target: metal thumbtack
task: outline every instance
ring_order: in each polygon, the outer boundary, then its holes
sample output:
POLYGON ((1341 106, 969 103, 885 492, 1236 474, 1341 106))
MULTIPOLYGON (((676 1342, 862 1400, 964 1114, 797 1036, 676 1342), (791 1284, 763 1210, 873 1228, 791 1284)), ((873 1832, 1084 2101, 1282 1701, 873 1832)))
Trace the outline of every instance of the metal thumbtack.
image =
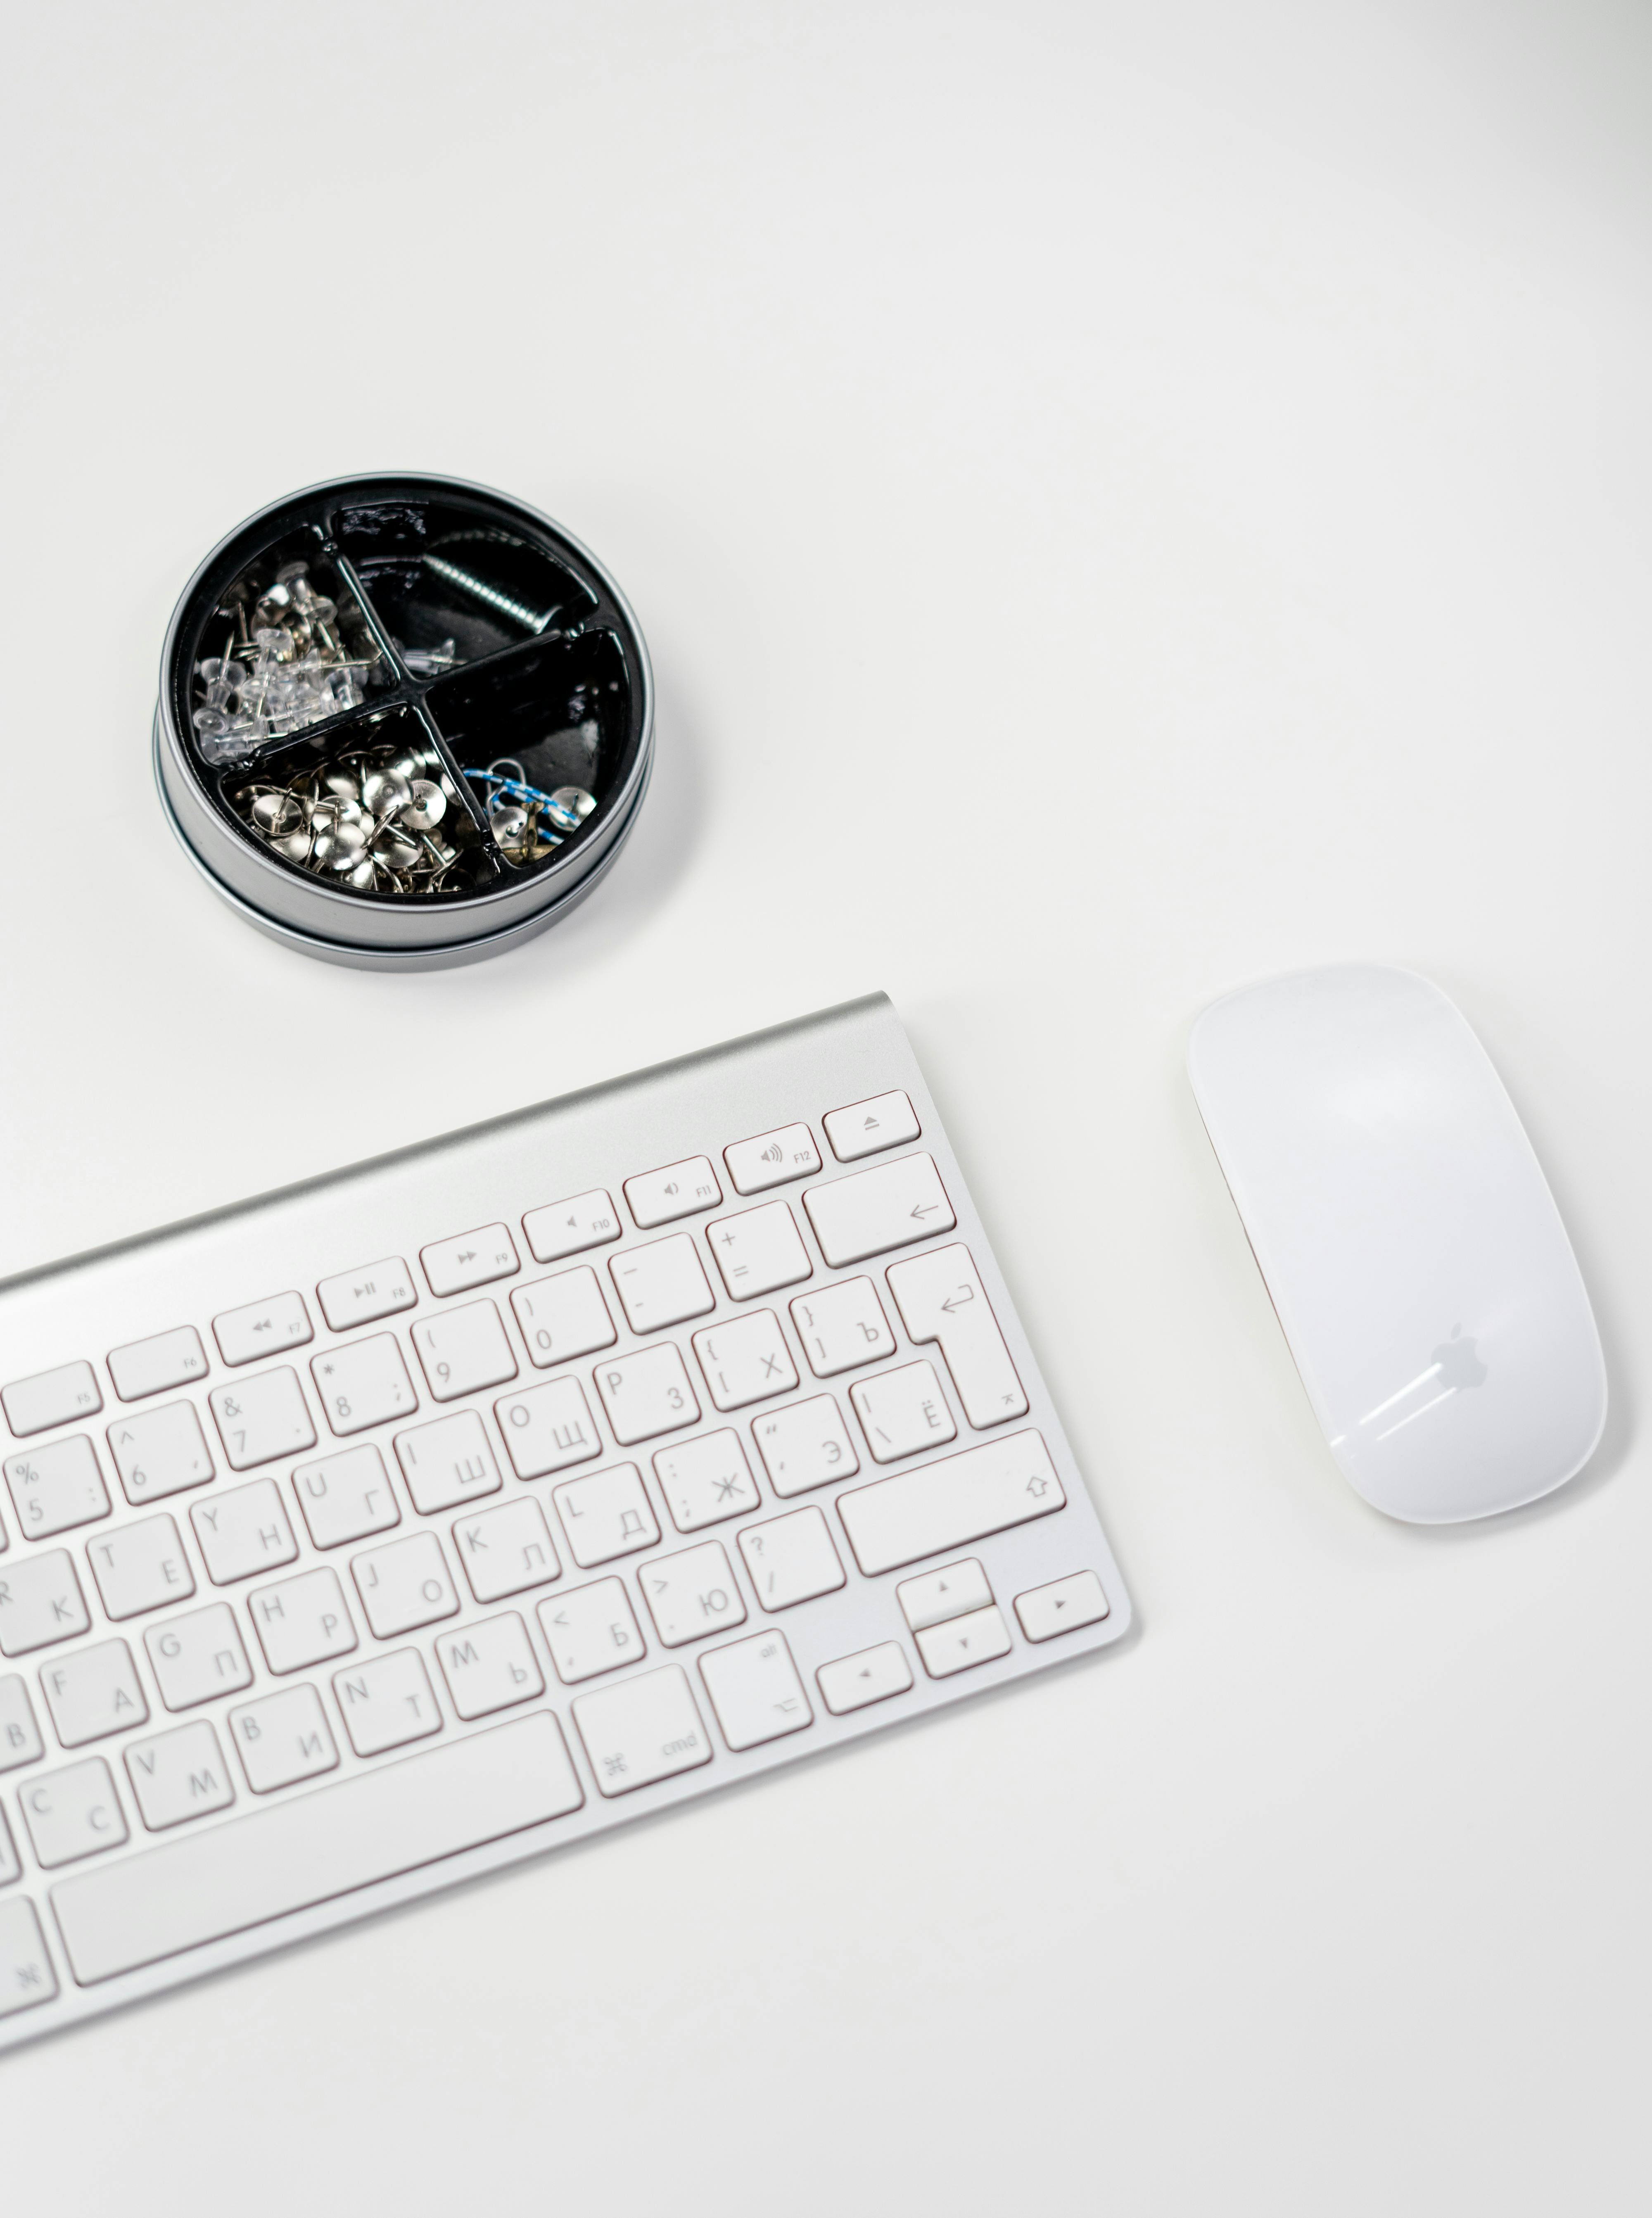
POLYGON ((460 849, 435 833, 448 810, 448 796, 440 784, 422 775, 419 756, 356 746, 325 763, 300 771, 285 786, 269 783, 246 787, 233 796, 234 807, 284 861, 365 894, 425 895, 463 889, 454 869, 461 860, 460 849))

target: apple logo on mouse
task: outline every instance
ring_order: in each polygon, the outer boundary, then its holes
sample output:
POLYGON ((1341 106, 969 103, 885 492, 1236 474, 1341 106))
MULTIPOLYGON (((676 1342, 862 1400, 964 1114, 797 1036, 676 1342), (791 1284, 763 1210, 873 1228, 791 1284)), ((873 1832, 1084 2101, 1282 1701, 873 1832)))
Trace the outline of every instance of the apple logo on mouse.
POLYGON ((1453 1326, 1450 1340, 1432 1349, 1431 1360, 1437 1367, 1442 1385, 1453 1391, 1481 1386, 1488 1375, 1487 1366, 1478 1358, 1476 1339, 1461 1337, 1461 1323, 1453 1326))

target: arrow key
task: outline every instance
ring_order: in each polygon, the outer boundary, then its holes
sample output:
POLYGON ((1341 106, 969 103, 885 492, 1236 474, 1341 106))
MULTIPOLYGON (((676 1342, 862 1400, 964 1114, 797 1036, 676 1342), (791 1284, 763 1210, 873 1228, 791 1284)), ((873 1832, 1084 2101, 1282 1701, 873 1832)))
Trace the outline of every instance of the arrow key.
POLYGON ((1102 1620, 1111 1614, 1109 1602, 1098 1575, 1086 1569, 1015 1597, 1014 1608, 1027 1640, 1037 1643, 1102 1620))
POLYGON ((916 1636, 920 1654, 930 1676, 939 1678, 995 1660, 1010 1652, 1012 1638, 998 1608, 990 1606, 922 1632, 916 1636))
POLYGON ((981 1561, 970 1558, 950 1564, 940 1570, 901 1582, 897 1587, 897 1595, 908 1625, 915 1633, 990 1606, 994 1599, 981 1561))
POLYGON ((910 1690, 914 1678, 904 1650, 899 1641, 890 1641, 820 1666, 815 1676, 826 1709, 834 1715, 841 1715, 910 1690))

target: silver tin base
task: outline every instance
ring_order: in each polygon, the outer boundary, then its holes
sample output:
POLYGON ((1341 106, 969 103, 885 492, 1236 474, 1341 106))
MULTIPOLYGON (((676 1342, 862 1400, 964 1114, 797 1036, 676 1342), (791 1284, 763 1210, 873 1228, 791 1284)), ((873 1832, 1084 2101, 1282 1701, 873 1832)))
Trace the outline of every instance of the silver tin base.
POLYGON ((651 757, 629 814, 605 852, 585 875, 564 890, 554 903, 511 926, 482 936, 422 949, 374 949, 334 941, 281 920, 255 906, 214 874, 188 838, 173 806, 163 767, 164 758, 158 716, 152 752, 157 788, 164 814, 186 857, 208 887, 244 920, 281 944, 330 963, 385 973, 406 973, 455 968, 480 961, 529 940, 560 920, 600 883, 616 858, 645 794, 652 767, 651 757))

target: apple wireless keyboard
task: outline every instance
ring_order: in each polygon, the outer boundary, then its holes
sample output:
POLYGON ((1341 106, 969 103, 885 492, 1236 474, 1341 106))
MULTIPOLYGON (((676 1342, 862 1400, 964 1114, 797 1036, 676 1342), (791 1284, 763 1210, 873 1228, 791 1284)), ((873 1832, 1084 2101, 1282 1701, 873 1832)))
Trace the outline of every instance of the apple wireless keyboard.
POLYGON ((1015 1678, 1120 1638, 1130 1605, 903 1031, 881 994, 8 1281, 0 1289, 0 2048, 1015 1678))

